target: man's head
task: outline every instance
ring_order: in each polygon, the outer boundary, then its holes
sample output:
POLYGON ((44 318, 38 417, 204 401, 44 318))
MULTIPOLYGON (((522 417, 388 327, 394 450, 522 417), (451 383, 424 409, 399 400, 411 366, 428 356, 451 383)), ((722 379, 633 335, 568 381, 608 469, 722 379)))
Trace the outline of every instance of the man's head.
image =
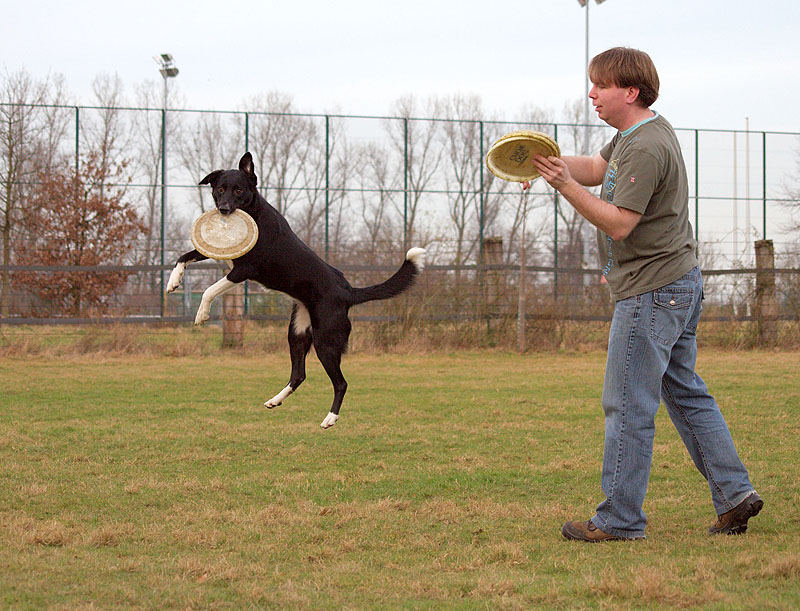
POLYGON ((636 103, 644 108, 648 108, 657 100, 659 89, 659 78, 655 67, 649 55, 640 50, 622 47, 615 47, 597 55, 591 61, 588 68, 590 81, 595 84, 606 87, 635 88, 639 90, 636 103))

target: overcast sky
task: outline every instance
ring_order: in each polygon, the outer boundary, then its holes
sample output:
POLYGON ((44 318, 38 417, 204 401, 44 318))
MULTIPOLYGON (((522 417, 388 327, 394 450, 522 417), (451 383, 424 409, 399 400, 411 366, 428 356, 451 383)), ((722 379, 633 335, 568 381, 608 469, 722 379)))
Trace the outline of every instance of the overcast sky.
MULTIPOLYGON (((486 110, 510 121, 521 116, 522 107, 535 104, 560 116, 565 103, 584 96, 586 10, 575 0, 481 0, 308 0, 302 1, 217 0, 104 1, 0 0, 3 16, 0 43, 0 67, 9 74, 23 68, 36 77, 62 73, 76 104, 92 104, 91 82, 99 73, 118 74, 131 98, 136 84, 162 81, 152 56, 171 52, 181 73, 173 82, 188 109, 240 109, 247 97, 274 90, 291 95, 298 112, 388 115, 393 101, 410 93, 422 99, 459 93, 481 95, 486 110)), ((638 47, 653 57, 661 77, 661 96, 654 106, 677 127, 744 129, 747 116, 753 130, 800 131, 797 108, 800 91, 800 0, 607 0, 599 6, 590 0, 590 56, 615 45, 638 47)))

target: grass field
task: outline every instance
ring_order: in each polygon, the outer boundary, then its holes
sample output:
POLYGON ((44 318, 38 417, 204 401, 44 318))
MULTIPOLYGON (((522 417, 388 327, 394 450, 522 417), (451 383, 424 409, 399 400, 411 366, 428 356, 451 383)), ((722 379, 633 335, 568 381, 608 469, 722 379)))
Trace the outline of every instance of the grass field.
POLYGON ((604 362, 603 352, 519 354, 487 351, 393 355, 351 354, 343 366, 351 386, 338 425, 327 431, 319 430, 331 397, 329 381, 312 354, 307 383, 281 407, 267 412, 261 404, 286 384, 287 356, 200 355, 192 357, 127 356, 5 357, 0 366, 0 608, 87 607, 501 608, 692 607, 715 609, 800 607, 800 465, 797 447, 800 424, 799 353, 704 351, 698 367, 723 407, 739 450, 766 505, 745 536, 710 538, 705 531, 715 518, 706 484, 691 463, 663 408, 659 413, 653 468, 645 509, 650 520, 646 542, 588 545, 562 540, 559 526, 567 519, 587 519, 600 499, 599 480, 603 426, 599 400, 604 362))

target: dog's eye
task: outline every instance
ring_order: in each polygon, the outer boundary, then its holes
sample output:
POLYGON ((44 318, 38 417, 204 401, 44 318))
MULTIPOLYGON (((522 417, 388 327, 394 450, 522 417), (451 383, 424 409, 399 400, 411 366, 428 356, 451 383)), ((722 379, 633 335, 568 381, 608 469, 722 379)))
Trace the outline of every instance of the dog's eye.
POLYGON ((240 195, 243 193, 243 189, 239 188, 235 188, 234 191, 235 195, 240 195))
POLYGON ((216 192, 222 194, 220 193, 224 193, 225 188, 223 187, 217 187, 216 192))

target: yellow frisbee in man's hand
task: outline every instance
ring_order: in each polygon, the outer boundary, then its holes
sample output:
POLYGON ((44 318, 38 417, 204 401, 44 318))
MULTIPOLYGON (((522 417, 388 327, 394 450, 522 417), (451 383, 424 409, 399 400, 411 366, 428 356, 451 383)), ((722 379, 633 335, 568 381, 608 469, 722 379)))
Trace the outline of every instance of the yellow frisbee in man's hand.
POLYGON ((560 157, 561 153, 558 144, 546 134, 540 132, 523 130, 512 132, 503 136, 493 144, 486 156, 486 164, 491 173, 504 180, 518 182, 532 181, 541 175, 532 163, 532 157, 538 154, 546 157, 553 156, 560 157))

